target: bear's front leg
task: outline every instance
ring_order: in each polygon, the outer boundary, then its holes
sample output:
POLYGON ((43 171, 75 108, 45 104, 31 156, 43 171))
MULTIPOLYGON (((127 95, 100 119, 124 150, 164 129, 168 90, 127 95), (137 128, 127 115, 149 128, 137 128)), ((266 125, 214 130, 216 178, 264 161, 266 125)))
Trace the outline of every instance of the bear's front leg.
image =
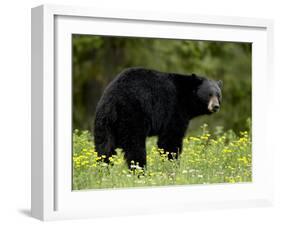
POLYGON ((146 165, 146 151, 144 147, 140 147, 132 146, 133 147, 128 147, 124 148, 125 156, 126 161, 128 166, 130 169, 134 169, 134 166, 138 165, 140 167, 144 168, 146 165))
POLYGON ((179 159, 178 158, 182 151, 182 142, 183 136, 176 136, 172 134, 167 134, 159 136, 157 144, 159 149, 163 149, 165 153, 168 153, 168 155, 167 155, 169 160, 175 159, 179 159))
POLYGON ((145 137, 138 134, 137 135, 131 134, 128 136, 126 136, 126 139, 124 139, 121 146, 123 150, 125 159, 126 159, 127 164, 130 169, 133 169, 132 165, 137 165, 143 168, 145 167, 146 163, 146 156, 145 141, 145 137))
POLYGON ((183 119, 180 114, 175 113, 172 117, 172 120, 169 121, 164 131, 161 132, 158 137, 158 141, 157 144, 159 149, 163 149, 167 154, 168 151, 168 159, 170 160, 174 159, 178 159, 178 158, 182 151, 182 142, 188 127, 188 119, 183 119))

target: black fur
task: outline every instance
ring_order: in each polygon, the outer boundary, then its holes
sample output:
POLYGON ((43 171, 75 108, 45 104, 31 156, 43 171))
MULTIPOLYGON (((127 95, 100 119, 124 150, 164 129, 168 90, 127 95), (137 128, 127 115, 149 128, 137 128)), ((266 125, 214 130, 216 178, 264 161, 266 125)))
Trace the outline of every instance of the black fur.
POLYGON ((158 136, 158 147, 170 153, 169 158, 177 157, 181 153, 182 145, 182 141, 188 126, 190 120, 197 116, 211 113, 207 108, 210 96, 215 95, 221 102, 221 92, 220 87, 222 83, 194 75, 184 75, 172 73, 167 73, 141 68, 131 68, 123 71, 107 86, 97 106, 94 129, 95 143, 96 149, 99 155, 105 155, 107 160, 111 155, 115 154, 115 148, 122 148, 129 167, 132 160, 143 168, 146 164, 146 158, 145 141, 147 136, 158 136))

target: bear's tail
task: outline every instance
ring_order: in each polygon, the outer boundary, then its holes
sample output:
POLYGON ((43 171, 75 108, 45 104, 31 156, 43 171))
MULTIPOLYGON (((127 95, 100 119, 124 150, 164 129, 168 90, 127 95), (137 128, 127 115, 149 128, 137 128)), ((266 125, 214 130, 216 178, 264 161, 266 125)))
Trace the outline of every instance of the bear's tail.
POLYGON ((102 107, 97 108, 96 117, 95 115, 94 129, 93 134, 94 132, 94 138, 95 148, 98 154, 98 156, 105 156, 105 157, 104 161, 108 162, 109 157, 116 153, 115 150, 115 138, 113 132, 113 124, 115 120, 116 116, 116 112, 113 106, 111 109, 108 109, 108 105, 106 109, 102 107))

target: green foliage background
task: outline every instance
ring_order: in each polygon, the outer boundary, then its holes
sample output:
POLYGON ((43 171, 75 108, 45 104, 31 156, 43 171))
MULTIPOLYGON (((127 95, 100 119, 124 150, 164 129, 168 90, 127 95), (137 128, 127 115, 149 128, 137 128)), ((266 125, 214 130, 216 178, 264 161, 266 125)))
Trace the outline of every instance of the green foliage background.
POLYGON ((189 131, 194 134, 200 130, 200 125, 207 123, 212 131, 215 127, 220 126, 227 130, 231 129, 236 132, 246 130, 247 126, 246 120, 251 117, 251 43, 220 42, 210 41, 177 40, 146 38, 113 37, 105 36, 73 35, 73 57, 73 129, 86 130, 92 129, 94 116, 96 105, 106 85, 119 73, 126 68, 131 67, 140 66, 154 69, 166 72, 174 72, 186 74, 193 73, 222 81, 224 82, 222 107, 220 112, 211 116, 203 116, 192 121, 189 131))

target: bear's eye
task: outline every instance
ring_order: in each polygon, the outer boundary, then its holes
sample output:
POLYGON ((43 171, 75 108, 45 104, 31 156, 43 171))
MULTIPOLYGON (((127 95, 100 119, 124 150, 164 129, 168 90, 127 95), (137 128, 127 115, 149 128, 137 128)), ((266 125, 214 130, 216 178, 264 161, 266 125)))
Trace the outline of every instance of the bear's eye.
POLYGON ((212 97, 213 96, 212 93, 209 93, 209 97, 212 97))

